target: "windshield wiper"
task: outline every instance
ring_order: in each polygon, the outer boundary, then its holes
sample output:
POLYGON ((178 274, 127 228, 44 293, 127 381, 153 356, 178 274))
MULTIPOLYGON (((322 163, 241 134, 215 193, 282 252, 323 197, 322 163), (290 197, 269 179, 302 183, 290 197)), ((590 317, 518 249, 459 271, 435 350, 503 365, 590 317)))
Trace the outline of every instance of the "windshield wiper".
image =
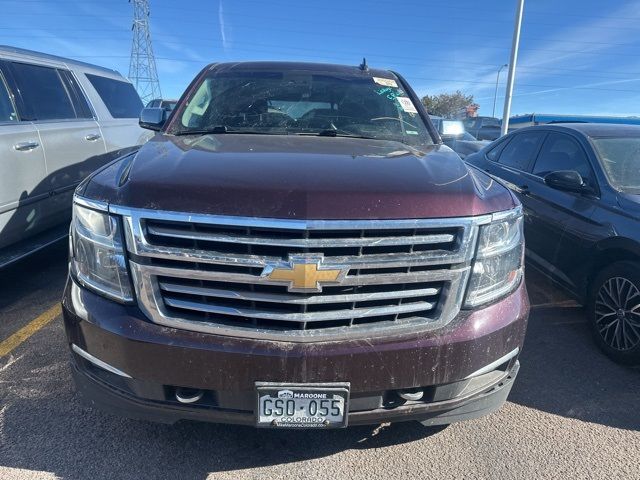
POLYGON ((174 133, 174 135, 191 135, 220 134, 247 134, 266 135, 270 135, 277 134, 270 132, 264 132, 249 130, 239 130, 231 129, 224 125, 220 125, 209 128, 203 129, 190 129, 180 130, 174 133))
POLYGON ((176 135, 186 135, 207 134, 222 133, 226 133, 230 130, 225 126, 217 126, 212 128, 202 129, 188 129, 180 130, 174 133, 176 135))
POLYGON ((310 135, 315 136, 338 137, 343 137, 365 139, 376 139, 376 137, 348 133, 348 132, 343 133, 339 130, 335 129, 327 129, 317 132, 300 132, 296 135, 310 135))

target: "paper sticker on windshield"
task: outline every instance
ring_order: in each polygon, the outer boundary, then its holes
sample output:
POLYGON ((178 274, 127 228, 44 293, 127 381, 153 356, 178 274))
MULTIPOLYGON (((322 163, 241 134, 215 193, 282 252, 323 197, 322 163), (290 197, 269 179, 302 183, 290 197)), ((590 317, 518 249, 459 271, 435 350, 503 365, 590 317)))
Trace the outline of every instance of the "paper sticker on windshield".
POLYGON ((372 77, 375 83, 379 84, 384 86, 397 88, 397 84, 395 80, 393 79, 384 78, 378 77, 372 77))
POLYGON ((409 97, 397 97, 396 99, 399 103, 401 107, 405 112, 410 113, 418 113, 417 110, 409 97))

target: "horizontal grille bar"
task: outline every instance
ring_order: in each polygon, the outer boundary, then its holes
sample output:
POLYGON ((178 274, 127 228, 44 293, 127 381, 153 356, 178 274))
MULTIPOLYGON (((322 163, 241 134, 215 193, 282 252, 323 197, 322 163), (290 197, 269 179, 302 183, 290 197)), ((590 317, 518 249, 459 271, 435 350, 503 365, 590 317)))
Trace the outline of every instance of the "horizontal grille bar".
MULTIPOLYGON (((452 280, 468 269, 468 266, 462 269, 454 269, 431 270, 423 272, 393 273, 370 275, 347 275, 339 284, 343 286, 370 285, 377 285, 399 283, 415 283, 452 280)), ((198 270, 150 265, 140 265, 139 268, 145 273, 150 275, 225 282, 251 284, 274 284, 269 278, 249 274, 198 270)))
MULTIPOLYGON (((140 245, 136 254, 140 256, 199 263, 239 266, 251 268, 262 268, 269 263, 278 263, 282 261, 283 257, 248 255, 239 254, 231 255, 212 251, 162 246, 147 247, 140 245)), ((360 256, 323 256, 333 264, 346 264, 358 269, 428 265, 437 265, 455 263, 461 263, 466 260, 463 255, 457 255, 447 251, 436 250, 432 251, 416 253, 372 254, 360 256)))
POLYGON ((256 309, 246 308, 228 307, 190 300, 184 300, 165 297, 164 301, 166 305, 172 307, 209 313, 272 320, 280 320, 303 323, 320 322, 343 319, 359 318, 431 310, 435 305, 431 302, 417 302, 393 306, 371 307, 303 313, 278 313, 256 309))
POLYGON ((190 285, 184 285, 160 280, 159 285, 163 291, 175 293, 251 301, 304 305, 324 304, 354 302, 405 298, 434 296, 440 293, 440 288, 426 288, 396 291, 388 291, 352 294, 318 295, 282 294, 222 289, 190 285))
POLYGON ((453 242, 456 235, 450 234, 411 235, 401 236, 371 237, 345 238, 287 238, 263 236, 255 236, 239 234, 233 235, 227 234, 202 232, 156 225, 148 225, 146 230, 152 235, 193 240, 224 243, 236 243, 254 245, 262 245, 304 248, 327 248, 388 246, 399 245, 430 244, 434 245, 453 242))

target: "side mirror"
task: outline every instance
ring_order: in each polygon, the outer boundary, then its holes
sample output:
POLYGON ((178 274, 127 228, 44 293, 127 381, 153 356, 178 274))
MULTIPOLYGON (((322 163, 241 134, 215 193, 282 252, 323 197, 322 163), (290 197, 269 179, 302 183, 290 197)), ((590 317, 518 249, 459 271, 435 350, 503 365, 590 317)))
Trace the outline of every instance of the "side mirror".
POLYGON ((545 184, 555 189, 574 192, 584 192, 587 187, 581 176, 577 171, 569 170, 562 170, 549 173, 544 178, 545 184))
POLYGON ((161 108, 145 108, 140 112, 139 122, 139 126, 146 129, 157 131, 161 130, 161 129, 165 122, 167 117, 167 113, 165 109, 161 108))

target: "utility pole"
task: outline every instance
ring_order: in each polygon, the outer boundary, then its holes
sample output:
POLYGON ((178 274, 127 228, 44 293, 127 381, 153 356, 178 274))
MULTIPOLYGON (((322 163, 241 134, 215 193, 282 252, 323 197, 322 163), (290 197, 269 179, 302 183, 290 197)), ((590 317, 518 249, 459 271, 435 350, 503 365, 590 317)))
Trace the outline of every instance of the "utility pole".
POLYGON ((513 37, 507 84, 501 130, 501 135, 505 135, 508 131, 512 97, 515 78, 515 72, 519 46, 522 20, 524 8, 524 0, 517 0, 518 2, 516 13, 513 37))
POLYGON ((134 13, 132 29, 133 33, 133 38, 129 71, 129 78, 135 87, 143 102, 146 105, 148 101, 157 98, 162 98, 161 93, 151 39, 148 19, 150 11, 148 0, 128 0, 132 4, 134 13))
POLYGON ((494 95, 493 110, 492 117, 496 118, 495 117, 495 112, 497 96, 499 82, 500 74, 503 69, 504 68, 508 67, 508 64, 503 64, 499 69, 497 73, 496 83, 494 95))

